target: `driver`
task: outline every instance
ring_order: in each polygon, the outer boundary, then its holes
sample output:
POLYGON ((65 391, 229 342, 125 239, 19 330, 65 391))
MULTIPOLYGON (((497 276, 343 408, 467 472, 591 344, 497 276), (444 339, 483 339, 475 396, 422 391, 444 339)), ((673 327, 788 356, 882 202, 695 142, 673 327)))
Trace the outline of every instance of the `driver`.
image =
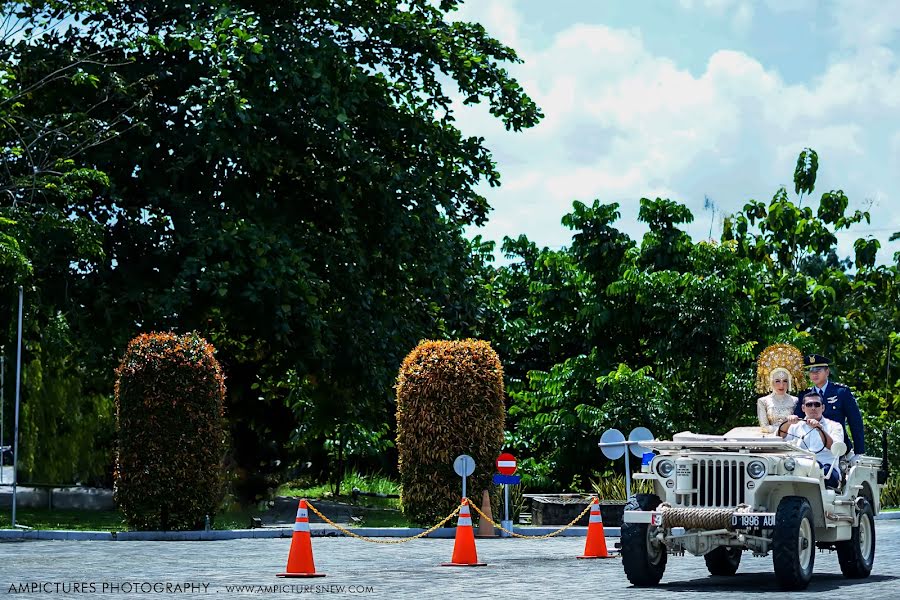
POLYGON ((826 474, 831 469, 831 474, 825 482, 826 487, 835 488, 840 485, 840 470, 836 465, 832 470, 831 466, 839 459, 831 451, 832 443, 844 441, 843 429, 840 424, 823 417, 824 406, 821 398, 815 394, 811 394, 802 399, 802 409, 805 415, 805 419, 801 419, 795 415, 791 415, 786 421, 779 426, 778 433, 782 438, 789 438, 790 442, 803 449, 807 449, 815 454, 817 462, 826 474))

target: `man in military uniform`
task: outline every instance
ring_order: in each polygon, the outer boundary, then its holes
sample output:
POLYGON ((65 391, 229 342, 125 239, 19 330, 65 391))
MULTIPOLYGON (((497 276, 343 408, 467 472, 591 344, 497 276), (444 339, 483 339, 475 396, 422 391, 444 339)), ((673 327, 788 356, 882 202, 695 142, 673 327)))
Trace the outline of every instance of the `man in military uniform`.
POLYGON ((816 354, 804 356, 804 367, 808 369, 809 378, 814 386, 800 392, 795 414, 801 418, 805 417, 802 409, 804 402, 804 397, 819 397, 824 406, 824 417, 841 425, 848 448, 852 450, 857 454, 865 454, 865 447, 862 418, 856 401, 850 389, 846 386, 829 380, 831 361, 826 357, 816 354), (847 425, 849 425, 852 442, 847 437, 846 433, 847 425))

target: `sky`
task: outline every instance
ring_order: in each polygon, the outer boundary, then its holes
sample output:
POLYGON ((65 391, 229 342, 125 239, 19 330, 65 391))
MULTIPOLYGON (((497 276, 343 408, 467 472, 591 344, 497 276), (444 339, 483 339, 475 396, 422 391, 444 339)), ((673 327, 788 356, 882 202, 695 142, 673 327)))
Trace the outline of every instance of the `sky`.
POLYGON ((482 106, 468 107, 456 102, 457 124, 465 134, 483 136, 497 163, 503 184, 498 188, 480 187, 493 208, 486 226, 468 230, 498 243, 523 233, 540 246, 555 248, 570 245, 572 232, 560 224, 575 200, 620 203, 619 228, 638 240, 647 228, 637 220, 640 198, 666 197, 689 206, 696 220, 685 228, 695 240, 719 236, 723 216, 740 210, 749 199, 768 202, 782 185, 795 200, 793 174, 799 152, 807 146, 818 151, 819 169, 815 192, 802 203, 816 207, 823 192, 840 189, 850 198, 850 210, 869 210, 873 218, 839 235, 839 255, 852 256, 853 239, 870 236, 882 241, 878 262, 890 262, 900 243, 886 240, 900 229, 900 202, 894 195, 900 187, 900 3, 864 0, 631 0, 468 0, 452 18, 482 23, 490 34, 515 49, 524 63, 507 67, 546 114, 540 125, 520 133, 510 132, 482 106), (705 209, 707 197, 716 210, 705 209))

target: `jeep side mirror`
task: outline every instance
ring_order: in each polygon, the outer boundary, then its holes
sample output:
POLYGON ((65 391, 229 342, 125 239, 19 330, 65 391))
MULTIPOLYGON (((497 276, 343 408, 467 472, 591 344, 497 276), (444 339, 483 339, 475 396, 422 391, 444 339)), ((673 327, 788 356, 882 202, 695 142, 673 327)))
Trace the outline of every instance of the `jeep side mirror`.
POLYGON ((846 443, 839 441, 834 441, 830 449, 832 453, 838 458, 844 456, 847 451, 847 447, 846 443))

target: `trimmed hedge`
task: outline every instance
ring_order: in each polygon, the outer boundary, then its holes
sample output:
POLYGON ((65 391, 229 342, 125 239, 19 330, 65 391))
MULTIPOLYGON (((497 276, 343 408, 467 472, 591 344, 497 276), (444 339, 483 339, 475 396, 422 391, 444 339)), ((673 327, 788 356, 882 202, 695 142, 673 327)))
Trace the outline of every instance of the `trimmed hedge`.
POLYGON ((459 506, 462 480, 453 470, 453 461, 460 453, 472 456, 477 467, 467 481, 467 494, 480 506, 482 489, 490 489, 496 459, 502 447, 505 423, 503 371, 498 356, 488 342, 472 339, 460 341, 422 341, 404 360, 398 376, 397 391, 397 443, 402 490, 401 502, 404 513, 412 522, 431 526, 459 506))
POLYGON ((213 519, 223 499, 225 479, 222 465, 225 437, 223 406, 225 391, 224 378, 212 346, 197 334, 150 333, 138 336, 129 343, 117 373, 115 400, 117 431, 117 447, 114 496, 130 527, 141 530, 180 530, 203 529, 206 515, 213 519))

